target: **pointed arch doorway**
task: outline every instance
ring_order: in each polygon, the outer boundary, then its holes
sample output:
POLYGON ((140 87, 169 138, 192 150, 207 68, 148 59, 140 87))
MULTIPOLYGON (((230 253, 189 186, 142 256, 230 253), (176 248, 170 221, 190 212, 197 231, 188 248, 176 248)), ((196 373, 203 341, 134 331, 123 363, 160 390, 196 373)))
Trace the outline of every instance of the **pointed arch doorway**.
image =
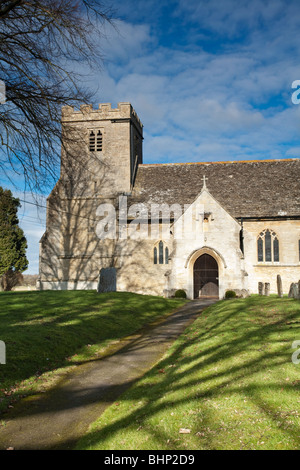
POLYGON ((194 294, 194 299, 201 298, 219 298, 219 273, 218 264, 216 260, 211 255, 207 254, 203 254, 197 258, 194 264, 193 270, 194 294))

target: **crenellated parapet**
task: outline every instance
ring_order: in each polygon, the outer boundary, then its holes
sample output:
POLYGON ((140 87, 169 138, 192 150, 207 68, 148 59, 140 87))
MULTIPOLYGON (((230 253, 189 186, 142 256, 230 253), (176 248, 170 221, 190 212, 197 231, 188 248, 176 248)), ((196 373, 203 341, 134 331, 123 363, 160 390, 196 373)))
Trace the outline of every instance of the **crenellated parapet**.
POLYGON ((136 112, 133 108, 131 104, 126 102, 118 103, 117 108, 112 108, 111 103, 100 103, 98 109, 94 109, 92 104, 82 104, 78 110, 71 106, 64 106, 62 109, 62 123, 82 122, 93 121, 93 122, 100 121, 106 121, 108 120, 113 121, 126 120, 130 120, 135 123, 136 126, 142 130, 143 126, 136 112))

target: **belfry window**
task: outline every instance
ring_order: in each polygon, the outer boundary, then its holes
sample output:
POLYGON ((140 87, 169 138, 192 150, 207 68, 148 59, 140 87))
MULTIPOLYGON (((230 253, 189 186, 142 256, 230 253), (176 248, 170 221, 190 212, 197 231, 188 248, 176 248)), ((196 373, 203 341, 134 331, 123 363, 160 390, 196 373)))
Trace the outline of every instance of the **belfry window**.
POLYGON ((94 131, 91 131, 89 135, 89 151, 91 152, 95 152, 95 147, 96 139, 94 131))
POLYGON ((96 152, 94 151, 101 152, 102 152, 103 148, 103 136, 100 130, 96 131, 91 130, 89 134, 89 151, 92 152, 96 152))
POLYGON ((98 152, 102 151, 102 149, 103 139, 102 134, 100 130, 97 133, 97 150, 98 152))
POLYGON ((169 250, 167 246, 161 241, 154 247, 153 256, 154 264, 168 264, 169 262, 169 250))
POLYGON ((257 241, 257 250, 258 262, 279 262, 279 241, 276 233, 271 230, 267 229, 259 234, 257 241))

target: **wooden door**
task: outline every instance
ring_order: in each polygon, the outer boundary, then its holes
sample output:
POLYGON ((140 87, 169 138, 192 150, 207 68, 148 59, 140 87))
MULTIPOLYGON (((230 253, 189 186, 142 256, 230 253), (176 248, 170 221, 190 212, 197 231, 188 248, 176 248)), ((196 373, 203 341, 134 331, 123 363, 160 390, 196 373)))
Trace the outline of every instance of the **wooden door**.
POLYGON ((203 254, 197 259, 194 264, 194 298, 218 298, 219 294, 218 267, 216 260, 211 256, 207 254, 203 254))

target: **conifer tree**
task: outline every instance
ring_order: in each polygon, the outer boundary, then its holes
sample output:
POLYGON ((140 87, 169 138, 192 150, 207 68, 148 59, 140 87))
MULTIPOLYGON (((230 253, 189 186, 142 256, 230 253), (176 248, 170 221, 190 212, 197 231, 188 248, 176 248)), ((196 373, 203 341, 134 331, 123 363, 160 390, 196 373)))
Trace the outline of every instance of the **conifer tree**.
POLYGON ((26 256, 27 242, 23 231, 19 226, 19 222, 17 212, 20 205, 19 199, 13 197, 11 190, 5 190, 0 187, 0 278, 3 290, 11 290, 11 289, 22 272, 26 270, 28 266, 28 261, 26 256))

